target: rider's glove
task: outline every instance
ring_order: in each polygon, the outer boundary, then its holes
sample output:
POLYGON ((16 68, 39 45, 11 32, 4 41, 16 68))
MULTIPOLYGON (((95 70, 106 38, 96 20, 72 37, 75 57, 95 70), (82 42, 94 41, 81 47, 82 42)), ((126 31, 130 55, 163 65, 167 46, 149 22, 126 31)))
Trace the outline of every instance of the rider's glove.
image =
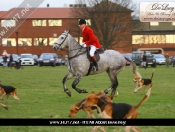
POLYGON ((82 47, 86 47, 86 44, 84 42, 80 44, 82 47))

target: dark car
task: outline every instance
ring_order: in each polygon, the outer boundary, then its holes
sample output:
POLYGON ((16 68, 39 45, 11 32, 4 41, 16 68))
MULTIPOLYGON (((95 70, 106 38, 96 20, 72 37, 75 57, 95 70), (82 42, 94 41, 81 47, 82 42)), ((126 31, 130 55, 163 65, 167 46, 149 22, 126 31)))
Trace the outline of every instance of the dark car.
MULTIPOLYGON (((136 63, 135 64, 140 66, 141 68, 142 66, 142 58, 143 52, 139 51, 134 51, 132 54, 132 61, 136 63)), ((148 65, 151 65, 151 67, 155 67, 158 65, 156 63, 156 59, 154 57, 152 53, 151 55, 151 52, 146 51, 146 65, 148 68, 148 65)))
POLYGON ((61 61, 61 65, 63 65, 67 66, 68 61, 67 58, 63 58, 61 61))
POLYGON ((38 61, 38 66, 40 66, 40 67, 44 65, 49 65, 55 67, 57 65, 57 61, 58 57, 56 54, 52 53, 42 53, 39 58, 38 61))
POLYGON ((38 55, 33 55, 35 54, 32 55, 34 60, 34 64, 37 65, 38 63, 38 59, 39 59, 38 55))
MULTIPOLYGON (((16 54, 12 54, 13 60, 12 64, 14 64, 14 63, 19 61, 19 56, 16 54)), ((8 57, 7 62, 9 63, 10 54, 8 54, 8 57)))
POLYGON ((1 55, 0 57, 0 64, 2 67, 3 63, 3 59, 1 55))
POLYGON ((175 67, 175 56, 174 54, 171 58, 171 63, 172 67, 175 67))

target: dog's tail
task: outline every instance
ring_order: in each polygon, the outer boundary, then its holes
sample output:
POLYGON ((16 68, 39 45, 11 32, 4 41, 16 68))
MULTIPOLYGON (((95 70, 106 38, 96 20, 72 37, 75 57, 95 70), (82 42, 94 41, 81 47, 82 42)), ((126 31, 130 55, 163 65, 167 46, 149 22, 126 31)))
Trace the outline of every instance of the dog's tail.
POLYGON ((151 80, 152 80, 154 73, 154 69, 152 73, 151 80))
POLYGON ((141 106, 142 103, 146 101, 149 97, 151 93, 152 88, 149 88, 146 94, 142 100, 135 106, 136 109, 141 106))

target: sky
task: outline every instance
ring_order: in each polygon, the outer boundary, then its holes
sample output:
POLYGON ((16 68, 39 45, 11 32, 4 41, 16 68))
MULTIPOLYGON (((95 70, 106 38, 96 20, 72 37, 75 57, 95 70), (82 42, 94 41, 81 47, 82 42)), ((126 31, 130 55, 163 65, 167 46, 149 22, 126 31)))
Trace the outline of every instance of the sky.
MULTIPOLYGON (((75 4, 76 2, 76 0, 43 0, 43 1, 40 5, 40 7, 46 7, 48 3, 50 6, 51 7, 64 7, 65 3, 66 4, 68 8, 69 4, 75 4)), ((12 8, 17 7, 21 4, 24 0, 4 0, 0 0, 0 11, 6 11, 12 8)), ((167 0, 133 0, 134 3, 137 4, 138 8, 139 7, 139 3, 142 2, 166 2, 167 0)), ((174 2, 174 0, 168 0, 169 3, 170 2, 174 2)), ((31 1, 29 0, 25 0, 26 1, 31 1)), ((33 0, 35 1, 37 0, 33 0)))

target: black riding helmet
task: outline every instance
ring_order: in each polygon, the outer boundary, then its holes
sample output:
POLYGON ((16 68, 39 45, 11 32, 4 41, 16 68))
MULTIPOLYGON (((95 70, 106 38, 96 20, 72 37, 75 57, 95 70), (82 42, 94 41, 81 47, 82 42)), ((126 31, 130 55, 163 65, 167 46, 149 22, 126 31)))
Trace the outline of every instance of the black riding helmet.
POLYGON ((79 25, 86 24, 86 20, 84 19, 80 19, 79 21, 79 25))

